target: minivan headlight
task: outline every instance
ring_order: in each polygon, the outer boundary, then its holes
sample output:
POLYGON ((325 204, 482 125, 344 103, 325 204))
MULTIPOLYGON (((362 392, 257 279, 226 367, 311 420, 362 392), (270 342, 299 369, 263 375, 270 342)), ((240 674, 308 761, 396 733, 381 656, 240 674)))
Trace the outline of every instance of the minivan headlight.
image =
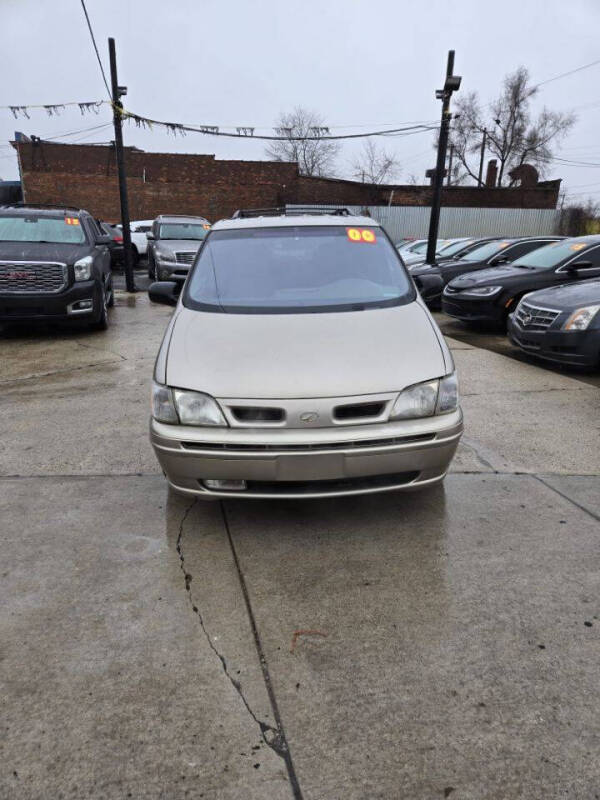
POLYGON ((152 415, 157 421, 174 424, 205 426, 227 426, 227 423, 216 401, 209 395, 199 392, 175 389, 153 382, 152 387, 152 415))
POLYGON ((455 371, 443 378, 416 384, 405 389, 398 395, 391 412, 390 419, 408 419, 425 417, 453 412, 458 406, 458 384, 455 371))
POLYGON ((210 426, 227 426, 227 423, 218 405, 214 399, 206 394, 198 392, 174 389, 173 392, 176 408, 181 424, 187 425, 210 426))
POLYGON ((564 324, 562 329, 569 331, 586 330, 596 314, 600 309, 600 305, 593 305, 577 309, 574 313, 572 313, 564 324))
POLYGON ((93 260, 91 256, 86 256, 74 262, 74 275, 75 281, 89 280, 90 279, 93 260))
POLYGON ((152 416, 158 421, 166 423, 173 423, 177 424, 179 420, 177 414, 173 401, 172 392, 169 387, 153 382, 152 387, 152 416))

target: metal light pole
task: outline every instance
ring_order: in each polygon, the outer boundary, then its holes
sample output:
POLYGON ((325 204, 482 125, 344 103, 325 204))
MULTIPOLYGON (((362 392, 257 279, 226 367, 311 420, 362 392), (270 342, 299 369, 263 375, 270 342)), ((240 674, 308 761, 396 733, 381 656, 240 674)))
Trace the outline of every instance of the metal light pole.
POLYGON ((115 38, 109 38, 109 51, 113 108, 113 119, 115 135, 115 144, 120 201, 124 251, 124 263, 127 292, 136 292, 133 269, 129 211, 122 134, 122 118, 121 114, 122 104, 119 98, 127 93, 126 87, 118 86, 115 45, 115 38))
POLYGON ((478 183, 479 187, 483 187, 483 182, 482 178, 483 174, 483 169, 487 136, 487 129, 483 130, 481 149, 480 152, 480 160, 478 176, 478 183))
POLYGON ((434 177, 433 192, 426 261, 427 264, 435 264, 436 246, 438 235, 442 191, 451 116, 450 111, 450 99, 453 92, 458 91, 462 77, 453 75, 455 51, 451 50, 448 54, 446 77, 444 88, 436 91, 436 98, 442 100, 442 109, 440 130, 438 142, 437 164, 434 177))

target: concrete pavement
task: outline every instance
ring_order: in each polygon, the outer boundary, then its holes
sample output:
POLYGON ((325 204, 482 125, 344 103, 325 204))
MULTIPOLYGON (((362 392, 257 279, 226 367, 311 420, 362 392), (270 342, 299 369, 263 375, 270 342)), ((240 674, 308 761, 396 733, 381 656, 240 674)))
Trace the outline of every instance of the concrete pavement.
POLYGON ((29 331, 0 338, 0 510, 2 521, 2 726, 0 796, 10 798, 357 798, 592 798, 600 793, 600 705, 597 688, 600 677, 600 457, 597 446, 600 394, 593 384, 473 346, 466 338, 450 341, 460 373, 467 432, 443 490, 317 502, 204 504, 168 494, 147 441, 148 396, 152 364, 170 310, 120 293, 108 333, 29 331))

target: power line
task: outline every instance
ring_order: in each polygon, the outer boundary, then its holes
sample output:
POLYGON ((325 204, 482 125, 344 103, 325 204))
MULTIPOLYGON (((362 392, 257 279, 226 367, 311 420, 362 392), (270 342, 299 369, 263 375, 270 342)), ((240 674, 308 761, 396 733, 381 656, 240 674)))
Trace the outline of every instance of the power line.
MULTIPOLYGON (((184 135, 188 132, 221 137, 276 141, 324 141, 366 138, 373 136, 406 135, 437 129, 438 125, 415 125, 399 128, 373 131, 362 133, 335 135, 329 134, 329 127, 314 128, 314 135, 293 136, 291 127, 288 134, 268 135, 255 133, 255 127, 247 126, 239 126, 236 133, 221 130, 218 126, 195 126, 177 122, 162 121, 140 115, 125 109, 117 108, 118 112, 126 119, 133 120, 138 127, 151 129, 155 126, 163 127, 175 135, 184 135)), ((280 128, 275 128, 276 131, 287 130, 280 128)))
POLYGON ((535 84, 534 89, 539 87, 568 76, 600 64, 600 58, 594 61, 571 70, 560 74, 535 84))
POLYGON ((85 4, 85 0, 81 0, 81 3, 85 16, 90 35, 102 76, 109 98, 112 98, 111 92, 108 83, 102 63, 99 53, 94 34, 91 24, 87 9, 85 4))

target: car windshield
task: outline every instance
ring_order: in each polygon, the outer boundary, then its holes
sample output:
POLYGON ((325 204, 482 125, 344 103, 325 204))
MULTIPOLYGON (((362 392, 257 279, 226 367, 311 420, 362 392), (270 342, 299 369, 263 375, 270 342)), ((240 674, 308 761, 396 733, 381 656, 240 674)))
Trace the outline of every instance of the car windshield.
POLYGON ((206 237, 207 230, 202 223, 164 223, 160 225, 159 234, 159 239, 184 240, 202 240, 206 237))
POLYGON ((539 248, 517 259, 513 262, 513 266, 525 266, 531 268, 542 269, 556 267, 563 261, 580 253, 590 246, 593 243, 585 240, 573 239, 562 240, 549 244, 540 246, 539 248))
POLYGON ((489 242, 478 247, 463 256, 464 260, 476 262, 485 260, 497 254, 512 243, 510 240, 497 241, 489 242))
POLYGON ((460 241, 451 243, 442 248, 437 252, 445 257, 451 257, 462 249, 467 247, 471 244, 469 241, 462 240, 460 241))
POLYGON ((213 231, 204 246, 188 283, 184 303, 192 308, 230 313, 293 313, 327 311, 362 310, 369 307, 393 306, 412 301, 415 296, 413 287, 392 244, 379 228, 331 226, 292 226, 282 227, 213 231))
POLYGON ((62 244, 80 244, 86 242, 85 234, 78 218, 74 217, 52 217, 33 215, 5 216, 0 216, 0 241, 27 242, 42 242, 62 244))

